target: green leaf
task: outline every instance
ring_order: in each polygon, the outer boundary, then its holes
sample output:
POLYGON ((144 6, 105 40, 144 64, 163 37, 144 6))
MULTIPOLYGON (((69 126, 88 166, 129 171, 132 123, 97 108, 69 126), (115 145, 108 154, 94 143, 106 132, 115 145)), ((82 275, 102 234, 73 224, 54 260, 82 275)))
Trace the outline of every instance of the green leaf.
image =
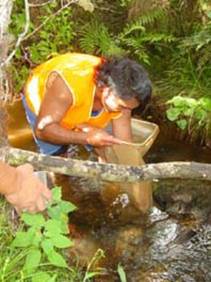
POLYGON ((54 246, 58 248, 67 248, 73 246, 73 242, 68 238, 62 235, 59 235, 52 237, 51 240, 54 246))
POLYGON ((69 229, 67 224, 60 222, 61 224, 61 232, 59 233, 55 233, 53 229, 48 230, 50 231, 45 231, 44 234, 45 238, 46 237, 52 238, 56 236, 54 235, 65 234, 69 234, 69 229))
POLYGON ((57 222, 60 222, 61 233, 65 234, 69 233, 68 224, 67 226, 68 220, 68 216, 64 213, 61 211, 61 207, 59 206, 54 206, 56 207, 52 207, 48 208, 48 213, 49 217, 50 217, 55 220, 57 220, 57 222))
POLYGON ((46 239, 48 240, 44 240, 41 244, 45 254, 46 254, 49 261, 52 264, 59 267, 67 267, 67 264, 63 257, 58 253, 54 250, 54 247, 51 239, 46 239))
POLYGON ((40 232, 42 231, 37 230, 39 231, 35 231, 34 236, 32 239, 31 245, 37 247, 39 247, 41 240, 42 242, 43 234, 40 232))
POLYGON ((179 106, 184 105, 184 98, 180 96, 174 96, 173 98, 167 101, 167 104, 173 104, 175 106, 179 106))
POLYGON ((190 107, 196 107, 198 103, 198 101, 197 100, 193 98, 187 98, 189 97, 185 98, 186 100, 187 105, 190 107))
POLYGON ((40 227, 44 226, 45 222, 45 220, 42 214, 33 214, 23 213, 21 217, 21 218, 24 222, 26 225, 40 227))
POLYGON ((176 96, 171 99, 172 100, 167 101, 167 104, 172 104, 176 107, 194 107, 198 104, 197 103, 196 99, 191 98, 187 97, 176 96))
POLYGON ((62 201, 60 205, 61 209, 62 212, 67 214, 68 213, 73 211, 77 209, 77 207, 73 204, 69 202, 65 201, 62 201))
POLYGON ((53 248, 53 244, 51 240, 50 239, 46 239, 42 241, 41 245, 43 250, 46 255, 50 254, 54 249, 53 248))
POLYGON ((18 232, 17 231, 16 236, 11 245, 13 247, 25 247, 29 246, 31 242, 31 238, 29 239, 26 235, 28 234, 25 232, 20 232, 22 231, 18 232))
POLYGON ((58 206, 53 206, 48 208, 47 211, 50 218, 51 216, 51 218, 60 220, 61 212, 61 210, 59 206, 57 205, 58 206))
POLYGON ((57 275, 56 273, 53 277, 49 277, 51 276, 45 272, 38 272, 40 273, 36 273, 35 276, 32 277, 32 282, 41 282, 39 281, 48 282, 55 282, 56 280, 57 275))
MULTIPOLYGON (((54 276, 50 278, 47 282, 55 282, 58 275, 56 274, 54 274, 54 276)), ((44 279, 44 281, 45 281, 45 280, 44 279)))
POLYGON ((120 279, 121 282, 127 282, 126 274, 125 273, 124 268, 120 265, 122 264, 118 264, 118 268, 117 271, 119 275, 120 279))
POLYGON ((61 189, 62 188, 57 186, 52 189, 52 194, 53 202, 60 202, 61 200, 62 194, 61 189))
POLYGON ((180 119, 182 120, 178 120, 176 123, 180 129, 184 130, 187 126, 187 121, 184 119, 180 119))
POLYGON ((204 109, 200 108, 199 108, 195 111, 194 116, 197 120, 202 120, 206 119, 208 114, 207 113, 204 109))
POLYGON ((27 232, 23 232, 21 231, 16 233, 16 236, 11 245, 11 247, 27 247, 31 245, 32 243, 33 238, 35 233, 35 229, 33 228, 29 229, 27 232))
POLYGON ((56 234, 54 235, 59 234, 63 233, 63 231, 61 227, 61 221, 55 219, 51 219, 47 221, 45 227, 45 231, 51 233, 56 234))
POLYGON ((211 99, 207 97, 202 97, 204 98, 199 99, 199 104, 202 105, 203 108, 207 111, 211 111, 211 99))
POLYGON ((194 112, 194 108, 191 108, 187 109, 183 112, 184 116, 191 117, 192 116, 194 112))
POLYGON ((68 219, 65 221, 61 221, 61 226, 62 234, 69 234, 69 228, 68 223, 68 219))
POLYGON ((170 121, 174 121, 177 120, 177 119, 179 116, 181 112, 182 111, 178 108, 170 108, 166 111, 167 117, 170 121))
POLYGON ((56 266, 61 267, 68 267, 66 262, 64 258, 58 253, 55 251, 53 251, 47 255, 49 262, 56 266))
POLYGON ((37 268, 40 263, 41 258, 41 254, 40 250, 36 249, 34 249, 30 251, 27 256, 26 259, 24 266, 24 270, 29 274, 33 272, 37 268))

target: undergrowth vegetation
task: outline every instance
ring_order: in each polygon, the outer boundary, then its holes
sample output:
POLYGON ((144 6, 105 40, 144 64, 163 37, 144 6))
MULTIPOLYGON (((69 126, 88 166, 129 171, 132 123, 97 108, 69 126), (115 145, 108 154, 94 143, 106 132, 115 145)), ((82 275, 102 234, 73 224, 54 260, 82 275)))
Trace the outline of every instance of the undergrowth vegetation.
MULTIPOLYGON (((43 5, 37 5, 30 7, 30 23, 28 32, 17 51, 12 65, 11 76, 12 86, 17 94, 22 88, 30 68, 57 54, 72 51, 83 52, 103 56, 128 56, 140 62, 147 68, 154 83, 155 95, 164 103, 176 96, 187 98, 199 99, 205 96, 207 100, 211 99, 211 6, 208 0, 152 0, 147 2, 140 0, 118 0, 112 1, 88 0, 74 1, 84 8, 83 9, 70 1, 59 1, 53 0, 48 2, 40 1, 43 5)), ((26 21, 25 8, 22 0, 16 0, 14 4, 13 14, 10 29, 16 39, 23 29, 26 21)), ((193 121, 189 122, 189 117, 184 116, 186 122, 177 124, 184 130, 192 126, 193 121)), ((210 128, 208 120, 204 118, 205 125, 202 136, 211 134, 206 131, 210 128)), ((210 109, 206 107, 206 117, 210 116, 210 109)), ((194 127, 193 132, 197 131, 199 127, 194 127)), ((167 109, 172 103, 166 103, 167 109)))
POLYGON ((34 214, 22 213, 20 220, 12 218, 12 211, 3 199, 0 199, 0 248, 1 252, 0 263, 0 282, 12 282, 25 281, 38 282, 42 281, 49 282, 64 281, 73 282, 86 282, 91 281, 96 276, 105 274, 105 270, 97 265, 104 256, 104 252, 99 248, 85 269, 76 264, 73 264, 74 259, 68 256, 68 249, 74 245, 70 237, 68 227, 68 214, 76 209, 74 205, 61 199, 61 190, 59 186, 52 189, 53 199, 47 208, 46 212, 34 214))

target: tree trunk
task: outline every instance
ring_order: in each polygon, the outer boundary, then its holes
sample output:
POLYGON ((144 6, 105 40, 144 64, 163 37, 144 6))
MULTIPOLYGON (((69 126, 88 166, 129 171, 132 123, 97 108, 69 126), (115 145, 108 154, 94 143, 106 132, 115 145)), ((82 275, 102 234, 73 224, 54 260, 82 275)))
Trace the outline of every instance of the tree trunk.
POLYGON ((141 166, 131 166, 111 164, 104 164, 96 162, 76 160, 77 159, 69 159, 58 157, 53 157, 19 149, 9 148, 6 151, 4 147, 0 151, 0 160, 4 155, 7 162, 13 165, 19 165, 29 162, 38 170, 45 170, 72 176, 98 178, 106 181, 117 182, 128 182, 132 183, 147 180, 176 178, 180 179, 207 180, 211 181, 211 164, 207 164, 194 162, 172 162, 152 164, 148 164, 141 166))
POLYGON ((0 0, 0 98, 1 102, 7 100, 8 98, 9 92, 8 81, 6 76, 6 72, 4 62, 7 56, 8 52, 8 47, 9 39, 8 28, 10 21, 11 14, 13 1, 11 0, 0 0))
POLYGON ((5 109, 1 104, 1 101, 0 103, 0 148, 3 147, 5 148, 8 144, 8 139, 6 126, 7 122, 5 121, 7 121, 7 117, 5 109))
POLYGON ((8 145, 6 126, 6 112, 3 106, 3 104, 7 98, 8 91, 6 73, 4 62, 7 56, 8 50, 8 39, 9 37, 7 32, 8 30, 8 26, 10 22, 10 18, 12 9, 12 5, 13 1, 11 0, 0 0, 0 147, 4 147, 8 145))

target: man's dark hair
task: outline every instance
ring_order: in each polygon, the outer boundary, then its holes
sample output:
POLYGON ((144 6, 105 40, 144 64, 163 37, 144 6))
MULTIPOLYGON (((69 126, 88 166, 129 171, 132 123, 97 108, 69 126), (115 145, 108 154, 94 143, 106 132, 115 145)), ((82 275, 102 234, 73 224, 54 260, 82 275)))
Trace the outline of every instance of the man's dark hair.
POLYGON ((146 105, 149 101, 151 97, 152 87, 151 82, 146 71, 141 65, 130 59, 126 58, 115 58, 110 60, 106 60, 106 61, 97 67, 96 74, 96 82, 97 86, 102 87, 106 86, 109 87, 113 87, 121 98, 126 100, 133 97, 137 99, 142 105, 146 105))

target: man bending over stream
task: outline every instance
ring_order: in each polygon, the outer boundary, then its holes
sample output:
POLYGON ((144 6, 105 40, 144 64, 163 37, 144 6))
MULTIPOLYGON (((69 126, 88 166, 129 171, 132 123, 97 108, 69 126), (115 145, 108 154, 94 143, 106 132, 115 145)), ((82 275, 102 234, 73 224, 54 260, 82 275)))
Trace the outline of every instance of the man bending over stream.
POLYGON ((134 61, 126 58, 119 58, 107 60, 91 55, 75 53, 68 53, 66 54, 57 56, 35 68, 32 72, 25 86, 25 93, 23 101, 28 120, 33 130, 35 140, 40 149, 41 153, 52 155, 58 155, 65 152, 69 144, 74 144, 91 145, 98 149, 115 144, 121 144, 123 141, 132 142, 131 121, 131 113, 133 109, 141 105, 143 107, 147 104, 151 97, 151 83, 146 72, 142 66, 134 61), (112 133, 108 133, 104 128, 111 122, 112 126, 112 133))

